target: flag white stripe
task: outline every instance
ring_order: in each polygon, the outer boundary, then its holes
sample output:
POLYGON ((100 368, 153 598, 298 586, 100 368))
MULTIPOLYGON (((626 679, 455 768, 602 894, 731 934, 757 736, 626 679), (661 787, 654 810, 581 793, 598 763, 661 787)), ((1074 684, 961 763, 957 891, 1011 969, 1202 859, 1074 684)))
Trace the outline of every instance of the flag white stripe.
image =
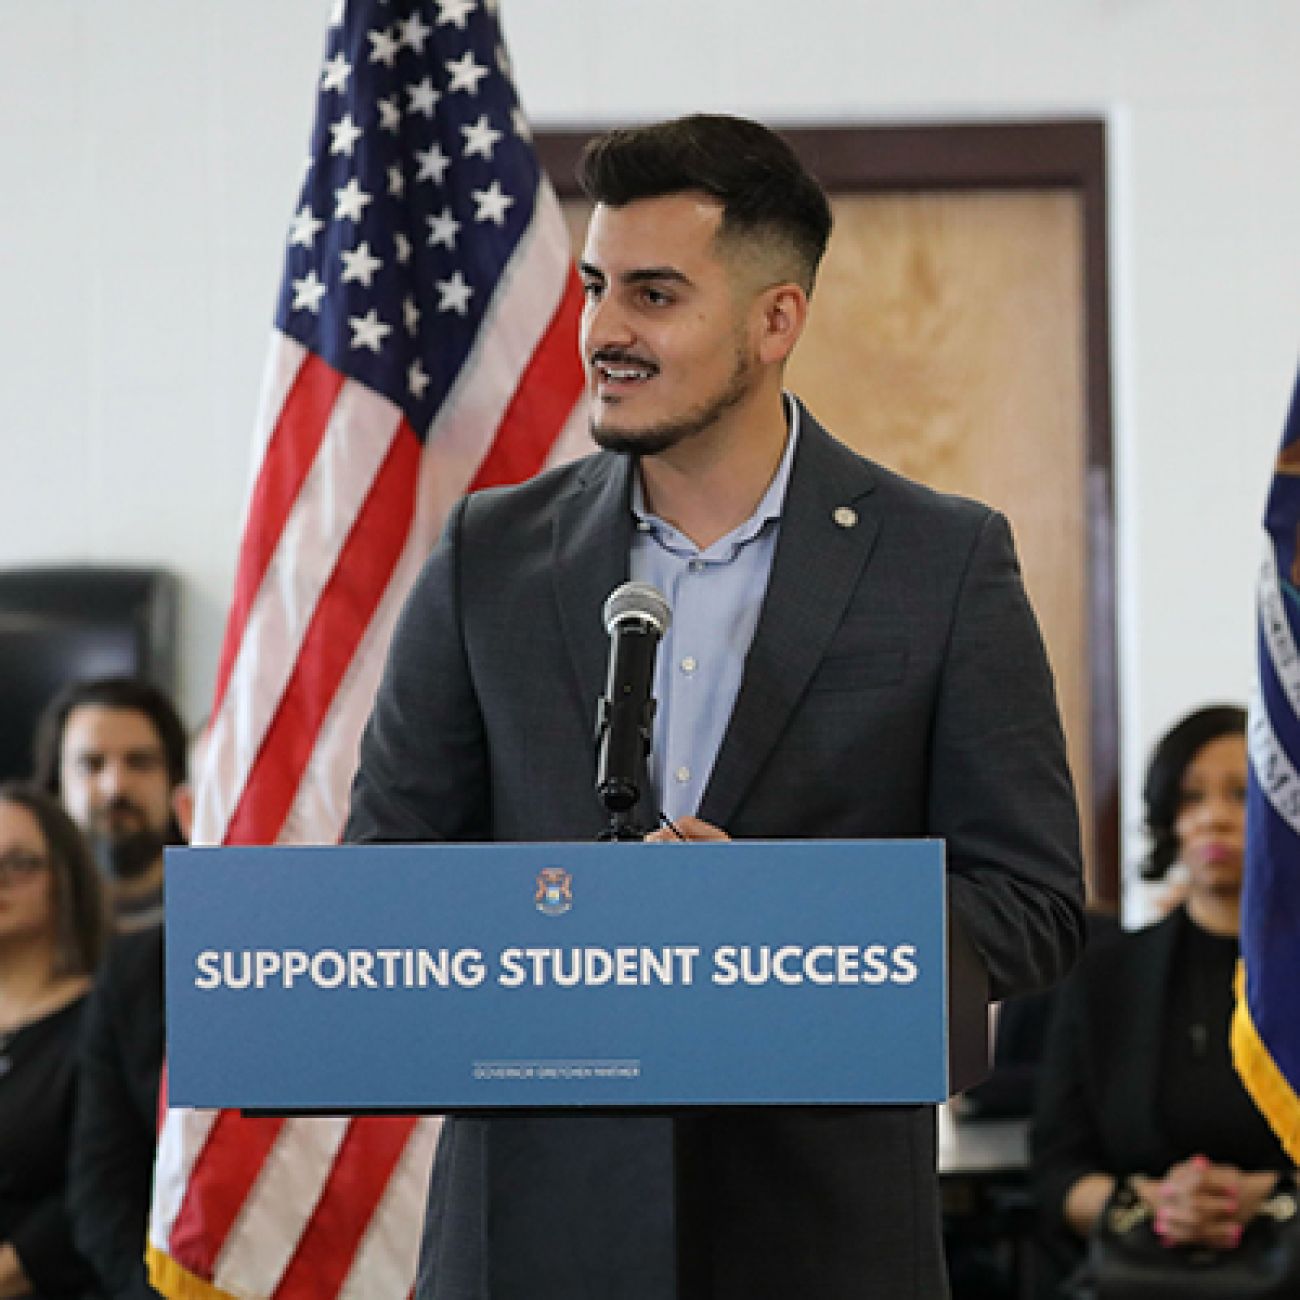
MULTIPOLYGON (((248 512, 251 507, 253 490, 271 438, 298 373, 310 355, 307 348, 297 340, 273 328, 271 345, 262 377, 262 387, 254 428, 249 466, 250 477, 245 496, 245 517, 242 523, 246 528, 248 512)), ((246 529, 241 527, 241 537, 246 529)))
POLYGON ((352 1121, 345 1118, 287 1120, 267 1155, 251 1191, 245 1199, 214 1264, 213 1281, 216 1286, 235 1295, 270 1296, 285 1271, 303 1233, 314 1214, 317 1202, 352 1121))
POLYGON ((211 1110, 172 1110, 166 1113, 157 1153, 154 1181, 154 1193, 150 1213, 149 1238, 152 1245, 161 1252, 168 1253, 172 1227, 179 1212, 195 1165, 219 1112, 211 1110))
POLYGON ((438 1117, 426 1117, 416 1125, 368 1224, 348 1275, 338 1292, 338 1300, 372 1300, 376 1297, 404 1297, 416 1273, 420 1235, 409 1230, 409 1207, 424 1205, 433 1160, 440 1134, 442 1120, 438 1117))

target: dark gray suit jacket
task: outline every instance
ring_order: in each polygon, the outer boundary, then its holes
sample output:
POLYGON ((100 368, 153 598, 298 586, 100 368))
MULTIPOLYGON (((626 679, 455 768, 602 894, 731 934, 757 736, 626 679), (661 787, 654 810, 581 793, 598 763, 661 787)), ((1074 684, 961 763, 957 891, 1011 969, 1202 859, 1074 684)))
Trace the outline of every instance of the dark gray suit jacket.
MULTIPOLYGON (((855 455, 804 414, 771 576, 734 710, 698 813, 738 838, 946 838, 952 906, 987 964, 994 998, 1055 981, 1075 957, 1082 927, 1077 819, 1049 670, 1004 519, 984 506, 931 492, 855 455)), ((512 489, 480 493, 460 503, 405 608, 363 746, 347 832, 350 841, 591 840, 605 822, 593 792, 593 725, 608 652, 600 607, 629 572, 631 462, 605 452, 512 489)), ((706 1154, 692 1195, 712 1208, 712 1295, 720 1300, 807 1296, 932 1300, 945 1294, 930 1107, 750 1112, 706 1119, 695 1125, 706 1154)), ((451 1120, 447 1124, 431 1189, 420 1295, 430 1300, 667 1299, 673 1292, 670 1127, 668 1120, 451 1120)))

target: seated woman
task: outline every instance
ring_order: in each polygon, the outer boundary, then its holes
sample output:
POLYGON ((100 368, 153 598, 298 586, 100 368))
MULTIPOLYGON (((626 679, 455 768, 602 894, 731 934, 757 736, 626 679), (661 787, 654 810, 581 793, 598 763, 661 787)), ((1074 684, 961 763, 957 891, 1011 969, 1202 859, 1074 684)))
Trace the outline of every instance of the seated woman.
POLYGON ((90 978, 103 944, 104 918, 98 876, 82 837, 55 799, 33 788, 4 784, 0 788, 0 1298, 20 1297, 47 1300, 95 1295, 93 1275, 73 1246, 63 1199, 74 1098, 77 1037, 90 978))
POLYGON ((1157 925, 1116 938, 1090 952, 1063 987, 1043 1062, 1032 1139, 1033 1177, 1047 1226, 1049 1252, 1061 1276, 1081 1257, 1085 1240, 1117 1184, 1126 1179, 1154 1213, 1154 1229, 1163 1243, 1231 1250, 1290 1162, 1235 1075, 1228 1050, 1240 916, 1247 771, 1244 709, 1219 705, 1198 710, 1181 721, 1158 743, 1144 789, 1151 852, 1143 875, 1160 880, 1177 860, 1188 875, 1182 901, 1157 925))

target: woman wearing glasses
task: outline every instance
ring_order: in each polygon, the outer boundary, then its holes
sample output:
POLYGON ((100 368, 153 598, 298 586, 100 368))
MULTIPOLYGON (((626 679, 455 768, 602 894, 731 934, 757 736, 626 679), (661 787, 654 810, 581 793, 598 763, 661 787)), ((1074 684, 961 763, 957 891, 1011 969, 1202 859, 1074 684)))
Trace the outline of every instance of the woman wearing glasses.
POLYGON ((104 938, 104 921, 98 876, 79 832, 54 799, 30 786, 0 785, 0 1300, 16 1297, 54 1300, 95 1295, 92 1274, 73 1246, 63 1200, 74 1099, 76 1044, 82 1009, 104 938))

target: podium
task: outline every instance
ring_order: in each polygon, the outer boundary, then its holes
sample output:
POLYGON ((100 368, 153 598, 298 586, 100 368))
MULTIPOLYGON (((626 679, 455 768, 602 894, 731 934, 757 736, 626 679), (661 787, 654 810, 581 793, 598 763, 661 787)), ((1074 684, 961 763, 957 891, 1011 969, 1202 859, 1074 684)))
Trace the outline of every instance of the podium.
POLYGON ((947 917, 941 841, 742 841, 681 844, 483 844, 168 849, 166 873, 168 1074, 171 1105, 293 1114, 569 1112, 675 1114, 719 1107, 836 1106, 937 1102, 979 1080, 987 1068, 987 982, 979 960, 947 917))

